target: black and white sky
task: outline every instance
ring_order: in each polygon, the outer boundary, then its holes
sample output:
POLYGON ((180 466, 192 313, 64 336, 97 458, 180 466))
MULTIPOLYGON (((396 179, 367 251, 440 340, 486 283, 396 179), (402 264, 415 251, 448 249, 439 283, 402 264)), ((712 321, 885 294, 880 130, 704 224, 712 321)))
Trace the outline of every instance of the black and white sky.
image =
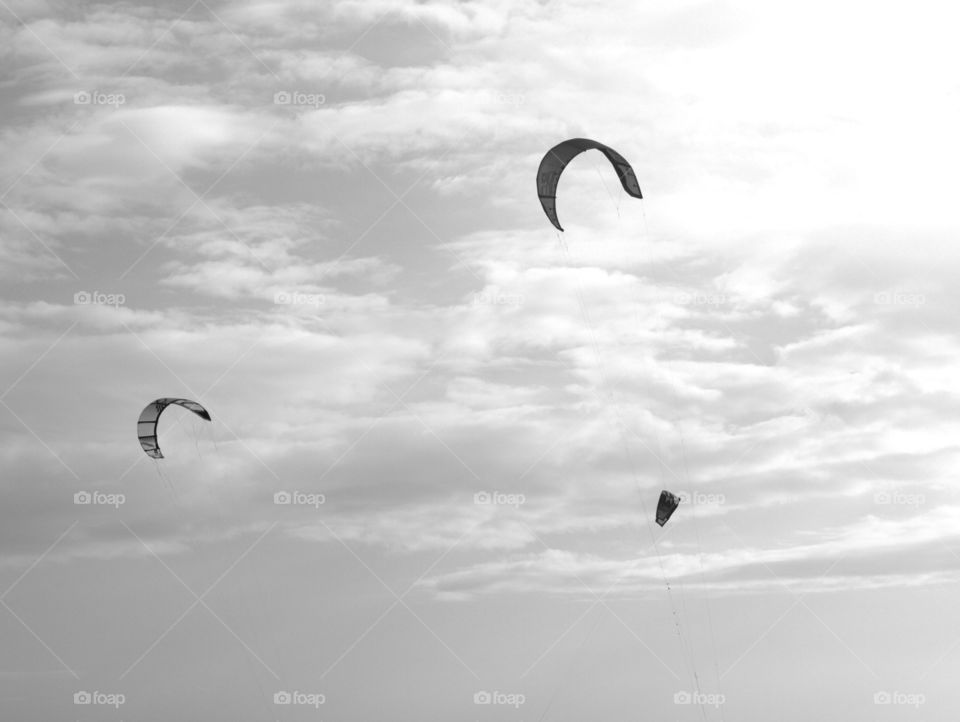
POLYGON ((957 491, 960 234, 960 12, 949 3, 711 1, 199 0, 104 2, 0 0, 0 718, 19 721, 510 720, 951 720, 960 716, 955 680, 960 657, 960 495, 957 491), (543 216, 533 181, 542 154, 568 137, 593 137, 631 161, 645 199, 626 197, 602 154, 587 152, 566 168, 557 198, 563 236, 543 216), (136 416, 156 397, 194 398, 211 411, 212 424, 174 407, 160 418, 161 461, 147 458, 136 441, 136 416), (684 502, 663 530, 651 522, 661 488, 681 494, 684 502))

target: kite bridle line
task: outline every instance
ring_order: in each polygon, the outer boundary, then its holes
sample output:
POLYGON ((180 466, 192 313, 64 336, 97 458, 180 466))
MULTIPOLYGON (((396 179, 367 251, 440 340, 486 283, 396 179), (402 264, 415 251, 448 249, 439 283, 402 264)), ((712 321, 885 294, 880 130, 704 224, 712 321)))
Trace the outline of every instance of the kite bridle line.
MULTIPOLYGON (((584 321, 588 327, 600 378, 600 398, 604 398, 606 389, 610 389, 610 394, 617 420, 618 433, 638 495, 642 512, 656 556, 662 580, 666 589, 676 632, 687 672, 692 680, 699 700, 703 700, 692 646, 685 638, 680 621, 680 617, 670 584, 645 500, 645 490, 640 482, 627 436, 627 427, 624 421, 624 415, 613 386, 609 382, 595 327, 591 319, 584 299, 580 281, 580 276, 569 247, 559 232, 555 230, 558 244, 562 251, 567 266, 574 269, 576 282, 575 293, 578 305, 584 321)), ((596 624, 581 644, 581 650, 594 632, 596 624)), ((702 701, 698 706, 702 719, 706 719, 702 701)), ((550 708, 557 693, 551 696, 544 714, 550 708)), ((658 457, 662 473, 664 461, 658 457)))
MULTIPOLYGON (((621 197, 618 193, 615 197, 609 187, 603 174, 600 170, 595 161, 596 157, 595 153, 588 153, 589 156, 594 169, 600 179, 602 186, 606 192, 611 203, 615 208, 617 214, 618 222, 621 218, 620 209, 621 197)), ((620 171, 618 170, 618 176, 620 171)))
MULTIPOLYGON (((188 509, 182 502, 177 484, 167 471, 163 469, 164 458, 153 458, 154 467, 170 494, 172 502, 181 523, 189 529, 194 528, 187 514, 188 509)), ((254 679, 258 689, 262 712, 255 714, 254 719, 268 719, 273 713, 273 705, 268 705, 269 696, 260 679, 260 670, 256 667, 247 650, 242 650, 242 655, 245 659, 245 663, 254 679)), ((189 547, 192 556, 204 570, 209 584, 219 581, 224 571, 214 569, 208 554, 199 550, 200 540, 189 547)), ((230 604, 229 595, 224 595, 220 605, 224 605, 234 618, 239 618, 234 607, 230 604)), ((195 423, 191 429, 198 455, 202 458, 199 445, 200 433, 195 423)), ((226 522, 219 504, 214 504, 215 514, 221 529, 226 522)), ((193 414, 180 414, 173 425, 173 429, 181 425, 184 419, 189 418, 194 421, 193 414)), ((211 417, 211 436, 218 460, 220 456, 219 448, 216 443, 216 436, 213 430, 213 421, 211 417)), ((262 587, 260 575, 254 574, 255 582, 258 587, 262 587)), ((213 614, 208 608, 207 613, 213 614)), ((201 599, 206 598, 201 593, 201 599)))
MULTIPOLYGON (((710 596, 706 587, 703 563, 703 554, 701 545, 695 500, 691 498, 691 513, 698 551, 699 573, 701 586, 704 591, 704 601, 706 608, 714 671, 716 677, 717 691, 722 697, 721 676, 719 672, 718 657, 716 647, 714 629, 710 604, 710 596)), ((685 448, 685 442, 682 429, 678 424, 678 430, 680 434, 684 472, 688 487, 693 491, 690 479, 685 448)), ((723 704, 719 704, 718 708, 721 719, 724 721, 723 704)))
MULTIPOLYGON (((698 699, 703 699, 701 689, 699 675, 697 671, 695 651, 692 640, 686 640, 682 634, 678 611, 674 603, 671 585, 662 564, 662 561, 654 539, 654 546, 657 551, 661 574, 665 581, 670 601, 672 614, 681 646, 685 653, 689 655, 691 667, 688 671, 691 675, 694 682, 694 687, 699 695, 698 699)), ((664 480, 664 471, 668 468, 664 461, 666 454, 666 449, 658 431, 655 431, 657 442, 658 458, 657 458, 660 475, 661 487, 666 487, 664 480)), ((686 597, 683 582, 678 580, 680 603, 684 616, 687 616, 686 597)), ((698 707, 703 718, 705 718, 705 713, 702 703, 698 707)), ((647 520, 648 529, 653 530, 647 520)), ((642 488, 637 490, 642 494, 642 488)), ((647 516, 646 508, 643 513, 647 516)))

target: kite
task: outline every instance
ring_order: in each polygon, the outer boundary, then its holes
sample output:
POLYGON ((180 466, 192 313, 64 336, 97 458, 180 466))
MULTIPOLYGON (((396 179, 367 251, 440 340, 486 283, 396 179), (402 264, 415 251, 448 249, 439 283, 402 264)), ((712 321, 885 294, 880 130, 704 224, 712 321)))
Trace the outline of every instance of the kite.
POLYGON ((157 425, 159 417, 164 410, 171 404, 182 406, 207 421, 211 421, 211 417, 204 407, 198 403, 187 399, 175 398, 160 398, 148 404, 142 411, 138 420, 137 427, 138 438, 142 447, 147 455, 155 459, 164 458, 159 447, 157 437, 157 425))
POLYGON ((573 138, 558 144, 548 151, 541 161, 537 175, 537 187, 539 199, 544 211, 551 222, 558 230, 563 231, 557 216, 556 205, 556 193, 560 175, 572 159, 585 151, 594 149, 602 152, 614 167, 624 190, 632 197, 642 198, 641 190, 633 169, 623 156, 611 148, 594 140, 581 138, 573 138))
POLYGON ((662 490, 659 499, 656 512, 656 521, 661 527, 665 525, 681 502, 680 498, 668 491, 662 490))

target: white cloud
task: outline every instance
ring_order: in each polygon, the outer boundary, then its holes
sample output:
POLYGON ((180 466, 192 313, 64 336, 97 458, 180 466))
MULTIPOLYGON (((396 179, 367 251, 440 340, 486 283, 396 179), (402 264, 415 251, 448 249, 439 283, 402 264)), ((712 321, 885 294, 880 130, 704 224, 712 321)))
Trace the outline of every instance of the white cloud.
MULTIPOLYGON (((645 531, 659 488, 724 497, 721 503, 684 504, 659 538, 664 570, 695 591, 766 598, 780 592, 938 589, 955 581, 957 423, 955 314, 958 85, 952 12, 941 6, 817 2, 800 6, 621 3, 601 10, 581 3, 384 2, 244 2, 193 9, 179 21, 172 8, 101 8, 67 18, 48 6, 11 6, 29 25, 1 29, 11 71, 1 143, 6 161, 0 213, 0 267, 4 280, 0 348, 4 569, 16 575, 77 517, 71 492, 95 484, 129 494, 125 512, 160 556, 191 564, 193 550, 252 540, 275 521, 284 563, 350 554, 380 561, 409 585, 435 560, 418 591, 435 599, 508 598, 509 604, 534 605, 544 595, 587 600, 613 583, 618 595, 659 594, 663 583, 645 531), (600 154, 585 154, 566 169, 557 205, 567 232, 558 238, 535 200, 534 175, 542 152, 564 137, 583 135, 611 144, 633 162, 646 198, 626 198, 600 154), (143 457, 132 426, 143 403, 167 395, 195 396, 212 410, 212 426, 172 413, 161 428, 164 464, 143 457), (280 489, 316 490, 328 497, 321 510, 279 509, 271 495, 280 489), (486 491, 525 495, 520 509, 477 505, 472 495, 486 491), (116 106, 73 103, 75 91, 124 93, 116 106), (314 106, 273 103, 280 90, 324 94, 314 106), (123 304, 74 304, 74 293, 123 294, 123 304), (924 495, 922 505, 880 504, 877 494, 924 495)), ((145 553, 110 516, 86 516, 56 560, 143 562, 145 553)), ((370 625, 361 603, 345 627, 370 625)), ((331 577, 349 587, 351 576, 333 564, 331 577)))

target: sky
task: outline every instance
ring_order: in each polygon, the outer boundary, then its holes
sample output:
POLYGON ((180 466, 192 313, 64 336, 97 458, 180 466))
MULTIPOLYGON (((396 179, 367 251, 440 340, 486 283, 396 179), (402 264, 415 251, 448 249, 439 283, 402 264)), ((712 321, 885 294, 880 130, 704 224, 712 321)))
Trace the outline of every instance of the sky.
POLYGON ((554 720, 957 720, 955 671, 960 661, 960 544, 958 344, 960 140, 959 12, 949 2, 575 1, 250 0, 104 3, 0 0, 0 707, 6 720, 163 721, 554 720), (616 149, 633 165, 645 198, 627 197, 602 154, 587 152, 568 165, 557 191, 562 234, 552 228, 536 198, 536 167, 550 147, 569 137, 591 137, 616 149), (159 420, 160 460, 145 455, 134 433, 141 408, 161 396, 195 399, 211 412, 211 423, 173 406, 159 420), (661 488, 683 499, 667 526, 652 523, 661 488))

